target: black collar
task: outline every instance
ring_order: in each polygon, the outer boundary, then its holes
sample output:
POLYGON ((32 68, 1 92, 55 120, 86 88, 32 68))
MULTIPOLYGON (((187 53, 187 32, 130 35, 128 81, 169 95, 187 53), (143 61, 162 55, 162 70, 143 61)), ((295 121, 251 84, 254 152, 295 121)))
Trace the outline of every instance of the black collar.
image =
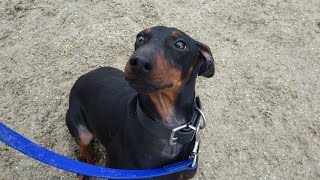
POLYGON ((190 121, 187 123, 181 126, 172 129, 156 121, 150 117, 145 114, 142 110, 139 104, 139 102, 137 99, 137 115, 138 119, 142 126, 152 134, 156 135, 157 136, 162 139, 167 139, 170 143, 172 145, 179 143, 180 144, 185 144, 191 142, 195 136, 195 135, 199 129, 200 125, 200 118, 202 115, 200 111, 201 106, 199 97, 196 97, 195 100, 192 117, 190 121))

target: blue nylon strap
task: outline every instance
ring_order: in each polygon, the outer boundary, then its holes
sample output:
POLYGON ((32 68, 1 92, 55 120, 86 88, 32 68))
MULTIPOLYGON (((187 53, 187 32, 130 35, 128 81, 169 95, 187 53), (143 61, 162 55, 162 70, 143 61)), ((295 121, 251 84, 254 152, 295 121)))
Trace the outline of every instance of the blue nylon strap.
POLYGON ((92 165, 77 161, 64 156, 58 154, 47 149, 32 142, 11 129, 6 126, 0 122, 0 140, 4 143, 32 158, 33 158, 39 161, 55 167, 61 169, 71 172, 84 175, 101 178, 122 179, 140 179, 161 176, 183 171, 187 171, 194 170, 196 166, 192 168, 190 166, 192 163, 192 159, 190 159, 176 163, 165 166, 161 168, 145 170, 127 170, 107 168, 92 165))

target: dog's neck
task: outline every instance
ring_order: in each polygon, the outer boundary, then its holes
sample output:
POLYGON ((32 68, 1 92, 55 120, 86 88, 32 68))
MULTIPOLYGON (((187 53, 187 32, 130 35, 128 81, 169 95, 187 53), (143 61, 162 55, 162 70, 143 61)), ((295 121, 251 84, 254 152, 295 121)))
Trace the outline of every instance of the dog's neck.
POLYGON ((138 98, 139 98, 140 105, 145 114, 157 121, 169 127, 177 127, 188 122, 192 115, 194 106, 195 88, 195 79, 182 86, 184 87, 176 91, 172 90, 166 89, 161 90, 147 94, 139 94, 138 98))

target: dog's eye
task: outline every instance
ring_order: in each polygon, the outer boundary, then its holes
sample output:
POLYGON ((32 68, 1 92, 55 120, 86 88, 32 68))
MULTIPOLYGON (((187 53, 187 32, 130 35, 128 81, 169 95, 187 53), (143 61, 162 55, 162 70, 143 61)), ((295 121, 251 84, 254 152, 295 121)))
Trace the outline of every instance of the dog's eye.
POLYGON ((186 49, 186 45, 183 41, 179 41, 175 43, 175 47, 179 49, 183 49, 182 50, 186 49))
POLYGON ((143 43, 145 40, 143 36, 144 35, 139 34, 136 39, 137 42, 139 43, 143 43))

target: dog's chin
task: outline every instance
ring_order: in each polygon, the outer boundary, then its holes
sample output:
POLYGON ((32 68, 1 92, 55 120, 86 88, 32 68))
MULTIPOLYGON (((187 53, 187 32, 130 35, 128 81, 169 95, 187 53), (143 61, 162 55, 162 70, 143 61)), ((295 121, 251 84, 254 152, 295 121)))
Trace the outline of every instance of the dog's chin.
POLYGON ((130 87, 135 90, 140 94, 146 94, 157 91, 158 89, 151 84, 148 83, 135 80, 134 81, 132 80, 127 80, 130 87))
POLYGON ((140 94, 147 94, 158 91, 162 89, 168 88, 172 86, 170 85, 161 85, 151 82, 150 82, 143 80, 136 80, 138 79, 132 80, 128 80, 127 78, 127 81, 130 87, 135 90, 140 94))

